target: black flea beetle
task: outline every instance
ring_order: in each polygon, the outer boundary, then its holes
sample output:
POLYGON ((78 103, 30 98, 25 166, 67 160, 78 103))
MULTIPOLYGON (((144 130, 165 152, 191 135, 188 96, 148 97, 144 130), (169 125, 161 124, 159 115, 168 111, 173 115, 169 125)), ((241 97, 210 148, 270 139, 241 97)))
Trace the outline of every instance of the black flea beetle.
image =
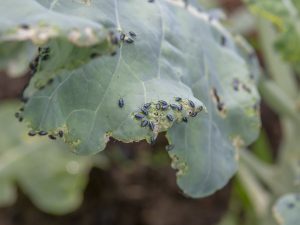
POLYGON ((151 137, 150 140, 150 144, 153 145, 154 145, 156 141, 155 137, 151 137))
POLYGON ((180 104, 177 109, 179 110, 177 111, 182 111, 183 110, 183 106, 180 104))
POLYGON ((128 38, 124 41, 126 41, 126 43, 130 44, 134 42, 135 41, 131 38, 128 38))
POLYGON ((196 112, 194 112, 189 115, 192 117, 196 117, 198 113, 196 112))
POLYGON ((179 107, 175 104, 170 104, 170 106, 173 110, 177 110, 178 108, 179 107))
POLYGON ((64 134, 62 130, 61 129, 58 133, 59 137, 62 138, 64 134))
POLYGON ((145 116, 146 115, 141 114, 137 113, 139 114, 135 114, 135 118, 139 120, 143 119, 145 116))
POLYGON ((56 140, 56 137, 52 135, 48 135, 49 139, 54 140, 56 140))
POLYGON ((149 121, 147 120, 143 120, 141 123, 142 128, 143 127, 146 127, 148 125, 149 121))
POLYGON ((167 114, 167 116, 166 116, 168 120, 172 122, 174 119, 172 115, 171 114, 167 114))
POLYGON ((149 123, 149 128, 153 131, 155 127, 155 125, 151 120, 149 123))
POLYGON ((145 103, 143 107, 147 109, 151 106, 151 103, 145 103))
POLYGON ((143 107, 142 109, 141 107, 141 110, 144 115, 148 115, 148 113, 147 109, 143 107))
POLYGON ((173 150, 175 146, 173 145, 167 145, 165 149, 168 151, 169 151, 173 150))
POLYGON ((28 134, 30 136, 35 136, 36 134, 36 132, 34 131, 29 131, 28 134))
POLYGON ((183 122, 187 123, 188 122, 188 118, 187 117, 183 117, 182 120, 183 122))
POLYGON ((189 100, 189 105, 193 108, 195 108, 195 105, 193 101, 189 100))
POLYGON ((161 108, 163 110, 167 110, 169 107, 169 105, 162 105, 161 108))
POLYGON ((44 136, 48 134, 49 133, 45 131, 41 131, 38 133, 40 136, 44 136))
POLYGON ((180 97, 176 97, 175 100, 176 101, 178 102, 182 100, 182 98, 180 97))
POLYGON ((118 104, 120 108, 123 108, 125 103, 124 104, 124 100, 125 99, 121 98, 118 100, 118 104))
POLYGON ((133 31, 129 31, 129 35, 132 37, 136 37, 136 35, 133 31))
POLYGON ((125 37, 125 34, 123 32, 120 36, 120 40, 123 41, 124 41, 125 37))

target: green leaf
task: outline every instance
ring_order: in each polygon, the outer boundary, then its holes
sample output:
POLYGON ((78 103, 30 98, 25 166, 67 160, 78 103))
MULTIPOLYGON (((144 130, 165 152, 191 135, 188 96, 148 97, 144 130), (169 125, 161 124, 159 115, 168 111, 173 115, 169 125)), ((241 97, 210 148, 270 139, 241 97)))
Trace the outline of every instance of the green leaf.
MULTIPOLYGON (((80 63, 77 61, 87 61, 91 53, 105 54, 113 50, 111 43, 109 32, 101 23, 74 15, 67 15, 53 10, 56 4, 61 5, 57 0, 50 4, 50 2, 45 0, 23 0, 21 7, 18 0, 3 1, 0 8, 0 69, 6 70, 13 75, 22 75, 27 69, 31 60, 33 59, 37 52, 37 46, 42 47, 50 45, 57 48, 62 47, 61 52, 63 52, 59 61, 52 60, 51 64, 52 69, 56 69, 74 66, 80 63)), ((84 2, 73 2, 73 6, 84 4, 84 2)), ((53 54, 53 52, 50 52, 50 59, 53 54)))
POLYGON ((70 1, 59 4, 52 9, 71 15, 79 14, 96 22, 101 14, 101 22, 128 36, 131 30, 137 34, 132 44, 122 42, 116 56, 103 56, 75 70, 66 70, 54 75, 54 82, 42 90, 33 90, 33 81, 27 93, 30 101, 25 106, 24 116, 29 126, 35 130, 46 130, 56 136, 60 129, 65 132, 64 141, 70 144, 76 153, 85 154, 96 153, 104 149, 110 137, 125 142, 132 142, 146 139, 149 143, 161 132, 166 131, 170 143, 169 150, 175 145, 170 152, 174 168, 178 170, 178 183, 185 193, 193 197, 205 196, 223 187, 236 170, 236 164, 238 157, 238 149, 250 143, 256 138, 260 124, 256 105, 259 100, 254 78, 250 75, 247 64, 240 55, 229 33, 216 21, 210 22, 207 14, 198 12, 190 7, 186 9, 163 0, 158 0, 153 3, 138 0, 124 1, 108 1, 100 0, 91 2, 91 6, 83 5, 79 6, 70 1), (135 114, 140 113, 140 109, 146 103, 151 103, 149 114, 146 118, 155 124, 154 130, 142 127, 140 120, 135 119, 135 114), (164 111, 155 107, 161 101, 184 106, 182 111, 170 109, 164 111), (121 97, 125 103, 123 109, 117 105, 121 97), (174 118, 173 122, 167 119, 168 113, 174 118), (185 116, 190 121, 186 124, 182 121, 185 116), (175 97, 181 97, 183 101, 177 102, 175 97), (195 107, 191 106, 189 100, 194 101, 195 107))
POLYGON ((300 213, 299 215, 300 209, 300 194, 298 193, 299 194, 293 193, 295 194, 287 194, 281 197, 276 203, 273 209, 274 216, 278 223, 278 224, 283 225, 294 225, 299 224, 300 218, 300 213))
POLYGON ((55 143, 47 138, 37 138, 33 139, 27 136, 24 127, 17 123, 13 116, 16 107, 16 103, 2 103, 0 106, 0 125, 1 123, 0 135, 0 206, 12 205, 16 198, 16 191, 15 184, 19 185, 24 193, 26 193, 39 208, 47 212, 55 214, 62 214, 67 213, 75 209, 81 204, 83 191, 87 183, 88 175, 92 163, 90 157, 80 157, 70 153, 67 149, 65 145, 55 143))

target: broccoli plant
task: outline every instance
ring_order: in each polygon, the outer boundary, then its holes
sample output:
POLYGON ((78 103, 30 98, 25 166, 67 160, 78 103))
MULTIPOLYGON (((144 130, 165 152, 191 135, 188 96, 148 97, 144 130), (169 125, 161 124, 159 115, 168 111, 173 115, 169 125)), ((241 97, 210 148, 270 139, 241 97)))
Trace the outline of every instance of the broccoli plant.
POLYGON ((237 170, 240 149, 248 145, 256 139, 260 127, 259 108, 259 97, 256 87, 257 75, 257 62, 254 52, 244 43, 238 42, 219 22, 207 13, 181 1, 169 0, 132 0, 128 1, 114 0, 80 0, 74 1, 24 0, 20 9, 16 0, 2 2, 0 9, 0 48, 6 51, 0 51, 0 66, 7 71, 19 75, 29 66, 33 75, 22 97, 24 105, 17 115, 18 119, 26 124, 30 136, 47 136, 51 139, 60 140, 66 143, 78 154, 94 154, 104 150, 110 138, 129 143, 145 140, 152 145, 160 133, 164 133, 169 142, 166 149, 172 160, 172 166, 177 172, 177 183, 184 193, 192 197, 201 197, 209 195, 224 186, 237 170))

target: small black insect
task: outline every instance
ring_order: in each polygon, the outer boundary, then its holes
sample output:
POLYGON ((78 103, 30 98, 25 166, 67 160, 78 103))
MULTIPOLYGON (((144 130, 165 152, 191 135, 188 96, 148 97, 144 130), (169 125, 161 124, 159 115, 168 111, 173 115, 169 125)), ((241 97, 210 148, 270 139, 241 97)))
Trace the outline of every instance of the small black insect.
POLYGON ((142 107, 141 110, 144 115, 148 115, 148 110, 146 108, 142 107))
POLYGON ((242 87, 246 92, 251 93, 251 89, 247 86, 244 84, 243 83, 242 87))
POLYGON ((35 64, 37 64, 39 62, 40 56, 38 55, 34 60, 35 64))
POLYGON ((125 103, 124 104, 124 100, 125 99, 121 98, 118 100, 118 104, 120 108, 123 108, 125 103))
POLYGON ((163 105, 168 105, 168 103, 166 101, 162 100, 158 101, 163 105))
POLYGON ((123 41, 125 40, 125 36, 126 36, 123 32, 120 36, 120 40, 123 41))
POLYGON ((93 59, 99 56, 99 53, 94 52, 90 54, 90 58, 93 59))
POLYGON ((22 112, 24 111, 24 107, 22 107, 18 110, 22 112))
POLYGON ((141 123, 141 127, 146 127, 149 123, 149 121, 147 120, 143 120, 141 123))
POLYGON ((174 110, 178 110, 178 106, 175 104, 170 104, 170 107, 174 110))
POLYGON ((182 111, 183 110, 183 106, 180 104, 177 109, 179 110, 177 111, 182 111))
POLYGON ((224 109, 224 103, 220 102, 218 102, 217 104, 217 108, 220 112, 221 111, 224 109))
POLYGON ((126 41, 126 43, 131 44, 135 41, 131 38, 128 38, 124 41, 126 41))
POLYGON ((150 144, 153 145, 155 144, 156 140, 156 138, 155 137, 151 137, 150 140, 150 144))
POLYGON ((118 53, 115 51, 111 53, 111 56, 114 56, 118 53))
POLYGON ((49 59, 50 57, 50 55, 48 54, 46 54, 42 56, 41 59, 43 61, 45 61, 49 59))
POLYGON ((50 47, 46 47, 45 49, 44 47, 44 52, 47 53, 51 52, 50 51, 50 47))
POLYGON ((226 40, 225 36, 222 36, 221 39, 221 45, 224 46, 226 45, 226 40))
POLYGON ((172 122, 174 119, 174 118, 171 114, 167 114, 167 116, 166 116, 168 120, 172 122))
POLYGON ((26 24, 22 24, 19 26, 23 29, 29 29, 29 25, 26 24))
POLYGON ((53 83, 54 79, 52 78, 50 78, 47 83, 49 85, 51 85, 53 83))
POLYGON ((287 206, 287 207, 291 209, 295 207, 296 206, 292 203, 288 203, 287 206))
POLYGON ((49 139, 54 140, 56 140, 56 137, 50 134, 49 136, 48 134, 49 139))
POLYGON ((36 134, 36 132, 34 131, 29 131, 28 134, 30 136, 35 136, 36 134))
POLYGON ((174 149, 175 146, 173 145, 168 145, 165 147, 166 151, 170 151, 174 149))
POLYGON ((58 133, 59 137, 62 138, 64 134, 62 130, 61 129, 58 133))
POLYGON ((158 110, 162 109, 161 108, 160 104, 156 104, 156 109, 158 110))
POLYGON ((195 105, 193 101, 189 100, 189 105, 193 108, 195 108, 195 105))
POLYGON ((182 101, 182 98, 181 97, 177 97, 176 96, 175 101, 178 101, 176 102, 182 101))
POLYGON ((239 80, 238 79, 234 79, 232 85, 233 83, 233 89, 236 91, 240 90, 239 89, 239 80))
POLYGON ((29 67, 31 70, 35 70, 36 69, 36 65, 35 64, 31 62, 29 65, 29 67))
POLYGON ((113 34, 111 36, 111 43, 114 45, 118 45, 119 44, 119 40, 117 36, 113 34))
POLYGON ((41 131, 38 133, 40 136, 44 136, 48 134, 49 133, 45 131, 41 131))
POLYGON ((148 0, 149 3, 153 3, 155 1, 153 0, 148 0))
POLYGON ((145 103, 143 107, 147 109, 151 106, 151 103, 145 103))
POLYGON ((190 114, 191 117, 195 117, 199 114, 196 112, 194 112, 190 114))
POLYGON ((134 38, 135 36, 136 38, 136 35, 133 31, 129 31, 129 35, 134 38))
POLYGON ((16 118, 19 118, 20 117, 20 113, 18 112, 16 112, 15 115, 16 118))
POLYGON ((21 96, 21 99, 20 99, 23 103, 27 103, 29 99, 27 97, 21 96))
POLYGON ((153 131, 155 127, 155 124, 151 121, 149 121, 149 128, 153 131))
POLYGON ((161 108, 163 110, 167 110, 169 107, 169 105, 162 105, 161 108))
POLYGON ((37 69, 33 69, 35 70, 31 70, 29 75, 32 76, 37 72, 37 69))
POLYGON ((139 120, 143 119, 145 116, 146 115, 141 114, 137 113, 139 114, 135 114, 135 118, 139 120))
POLYGON ((23 117, 19 117, 19 122, 22 122, 23 121, 23 117))
POLYGON ((187 123, 188 122, 188 118, 187 117, 183 117, 182 120, 183 122, 187 123))

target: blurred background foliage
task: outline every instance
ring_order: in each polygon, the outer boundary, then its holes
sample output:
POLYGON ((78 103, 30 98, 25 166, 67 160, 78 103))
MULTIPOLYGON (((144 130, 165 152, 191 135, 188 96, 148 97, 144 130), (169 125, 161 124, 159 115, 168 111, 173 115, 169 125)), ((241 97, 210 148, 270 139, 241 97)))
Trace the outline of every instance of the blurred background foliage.
POLYGON ((201 10, 206 10, 215 18, 220 20, 235 34, 244 36, 256 50, 261 66, 261 77, 259 83, 259 88, 262 99, 261 110, 263 127, 259 138, 252 146, 240 152, 240 166, 238 174, 231 183, 212 197, 196 200, 182 196, 175 183, 175 174, 169 166, 169 160, 163 148, 167 141, 161 136, 157 144, 151 147, 144 142, 132 145, 123 144, 112 140, 105 152, 91 157, 78 157, 70 153, 66 146, 49 140, 32 139, 26 135, 26 128, 12 117, 18 108, 15 98, 27 81, 28 76, 14 80, 0 75, 0 125, 0 212, 0 224, 90 224, 134 224, 169 225, 180 224, 199 225, 203 224, 236 225, 271 225, 276 224, 295 225, 300 224, 299 212, 300 176, 300 94, 299 90, 300 32, 300 0, 247 0, 243 2, 236 0, 194 0, 189 2, 201 10))

